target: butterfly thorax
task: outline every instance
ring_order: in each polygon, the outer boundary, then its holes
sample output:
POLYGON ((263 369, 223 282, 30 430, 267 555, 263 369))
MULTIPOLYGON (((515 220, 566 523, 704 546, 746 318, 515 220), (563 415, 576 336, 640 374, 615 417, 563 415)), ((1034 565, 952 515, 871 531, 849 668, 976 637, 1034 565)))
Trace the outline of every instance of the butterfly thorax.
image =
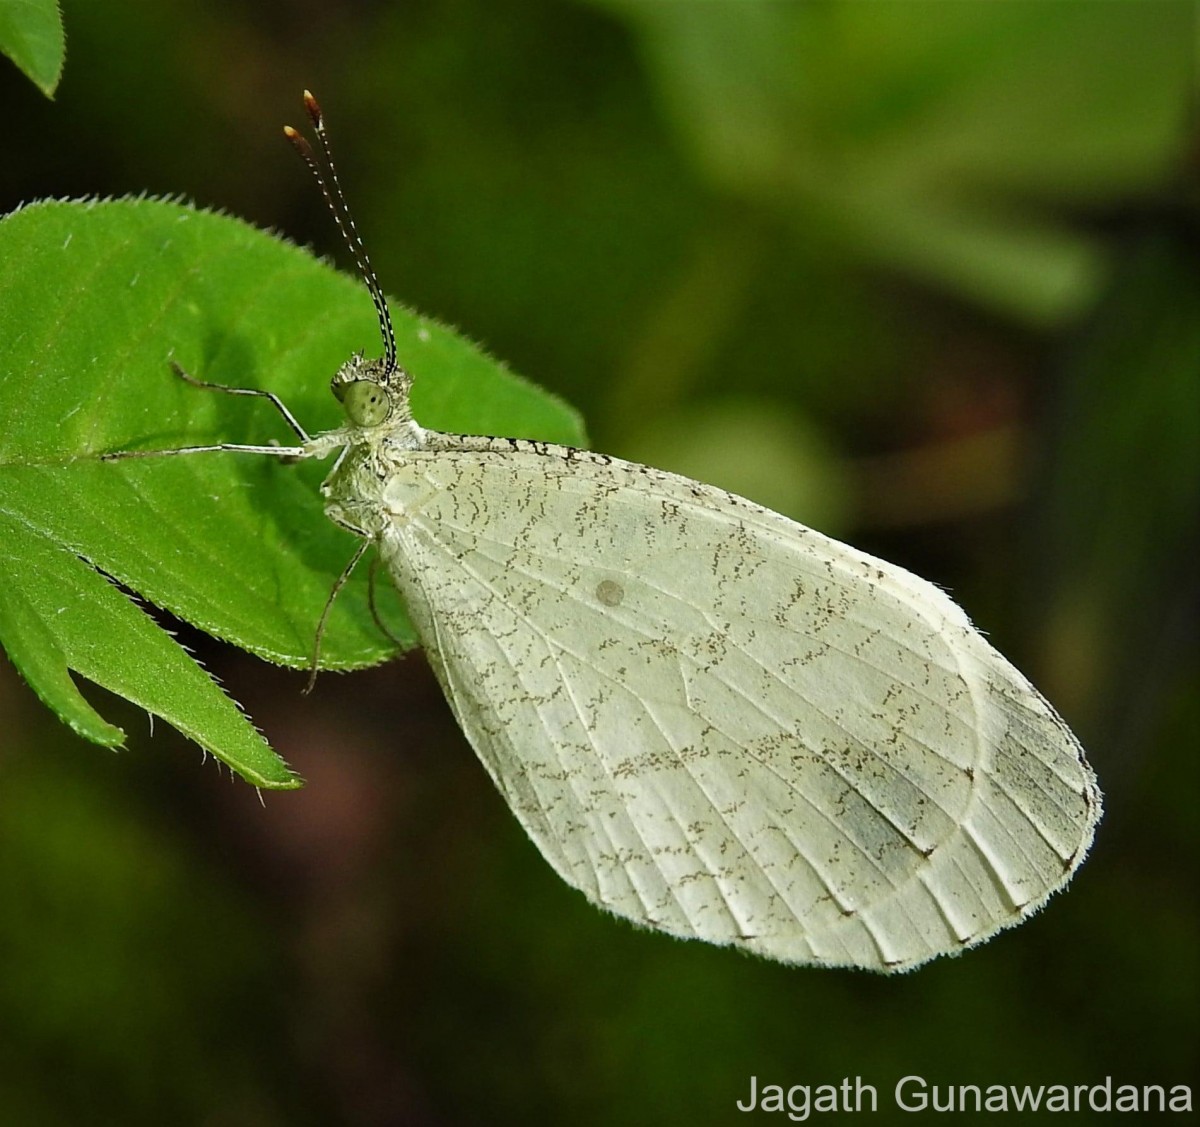
POLYGON ((364 536, 376 536, 383 528, 382 489, 412 452, 425 446, 425 431, 412 419, 408 398, 412 376, 392 359, 366 359, 358 352, 339 368, 331 382, 331 391, 344 408, 347 423, 336 431, 318 437, 311 445, 313 453, 324 453, 342 446, 342 452, 320 490, 326 499, 326 514, 338 524, 364 536))

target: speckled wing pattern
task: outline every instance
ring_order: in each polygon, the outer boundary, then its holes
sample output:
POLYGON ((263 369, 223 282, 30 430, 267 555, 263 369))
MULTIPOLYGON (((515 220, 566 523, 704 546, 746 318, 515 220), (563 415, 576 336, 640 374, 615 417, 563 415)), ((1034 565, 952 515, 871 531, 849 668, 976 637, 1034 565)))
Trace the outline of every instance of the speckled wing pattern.
POLYGON ((1027 916, 1068 881, 1092 842, 1101 795, 1079 744, 1048 702, 976 630, 949 597, 930 583, 733 495, 668 473, 576 450, 525 441, 433 435, 382 486, 386 523, 379 544, 457 719, 515 814, 556 872, 595 903, 636 923, 789 962, 901 970, 972 945, 1027 916))

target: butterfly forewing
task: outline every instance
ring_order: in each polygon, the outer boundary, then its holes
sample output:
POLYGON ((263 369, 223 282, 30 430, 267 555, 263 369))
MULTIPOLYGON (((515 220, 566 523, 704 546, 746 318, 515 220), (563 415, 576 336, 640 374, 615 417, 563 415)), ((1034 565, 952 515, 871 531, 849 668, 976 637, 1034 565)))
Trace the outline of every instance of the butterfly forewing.
POLYGON ((979 941, 1032 911, 1067 880, 1090 843, 1100 806, 1094 779, 1073 736, 1037 691, 973 629, 963 612, 933 585, 737 497, 671 474, 567 448, 508 440, 431 435, 424 450, 409 452, 380 486, 384 521, 379 543, 458 720, 517 816, 556 871, 594 902, 636 922, 679 935, 737 945, 780 960, 901 969, 979 941))

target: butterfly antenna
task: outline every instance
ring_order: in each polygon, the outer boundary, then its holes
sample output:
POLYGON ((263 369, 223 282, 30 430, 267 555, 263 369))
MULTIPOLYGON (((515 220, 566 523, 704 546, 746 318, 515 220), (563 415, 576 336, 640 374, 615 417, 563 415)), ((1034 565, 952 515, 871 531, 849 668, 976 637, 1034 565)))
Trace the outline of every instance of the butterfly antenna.
POLYGON ((312 94, 305 89, 303 96, 306 111, 315 131, 328 172, 327 177, 310 143, 300 132, 290 126, 283 127, 285 135, 312 172, 341 234, 353 256, 358 270, 366 285, 374 305, 385 348, 385 374, 389 377, 398 371, 395 335, 386 300, 342 190, 330 148, 321 108, 312 94))

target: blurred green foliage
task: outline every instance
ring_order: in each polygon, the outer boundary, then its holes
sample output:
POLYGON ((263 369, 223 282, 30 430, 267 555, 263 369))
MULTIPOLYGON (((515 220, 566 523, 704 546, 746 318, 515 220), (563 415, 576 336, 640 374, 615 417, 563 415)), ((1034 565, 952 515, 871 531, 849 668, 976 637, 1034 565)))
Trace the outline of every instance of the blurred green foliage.
POLYGON ((1108 803, 1094 853, 1069 891, 1036 919, 981 949, 896 980, 783 968, 636 932, 591 910, 543 865, 460 740, 420 659, 321 682, 312 700, 297 696, 302 678, 186 635, 310 784, 259 804, 161 730, 115 758, 72 741, 7 668, 0 679, 1 1030, 0 1103, 14 1123, 730 1123, 749 1081, 816 1084, 859 1075, 885 1093, 908 1072, 938 1083, 1185 1083, 1197 1044, 1195 536, 1198 354, 1196 6, 1183 0, 860 4, 661 3, 449 0, 380 5, 114 3, 67 8, 68 66, 53 105, 14 70, 3 76, 10 137, 0 176, 4 210, 35 196, 173 192, 336 250, 319 198, 278 133, 305 85, 323 99, 346 184, 386 289, 423 313, 458 325, 513 367, 581 407, 596 447, 726 483, 942 583, 1061 709, 1088 747, 1108 803))

